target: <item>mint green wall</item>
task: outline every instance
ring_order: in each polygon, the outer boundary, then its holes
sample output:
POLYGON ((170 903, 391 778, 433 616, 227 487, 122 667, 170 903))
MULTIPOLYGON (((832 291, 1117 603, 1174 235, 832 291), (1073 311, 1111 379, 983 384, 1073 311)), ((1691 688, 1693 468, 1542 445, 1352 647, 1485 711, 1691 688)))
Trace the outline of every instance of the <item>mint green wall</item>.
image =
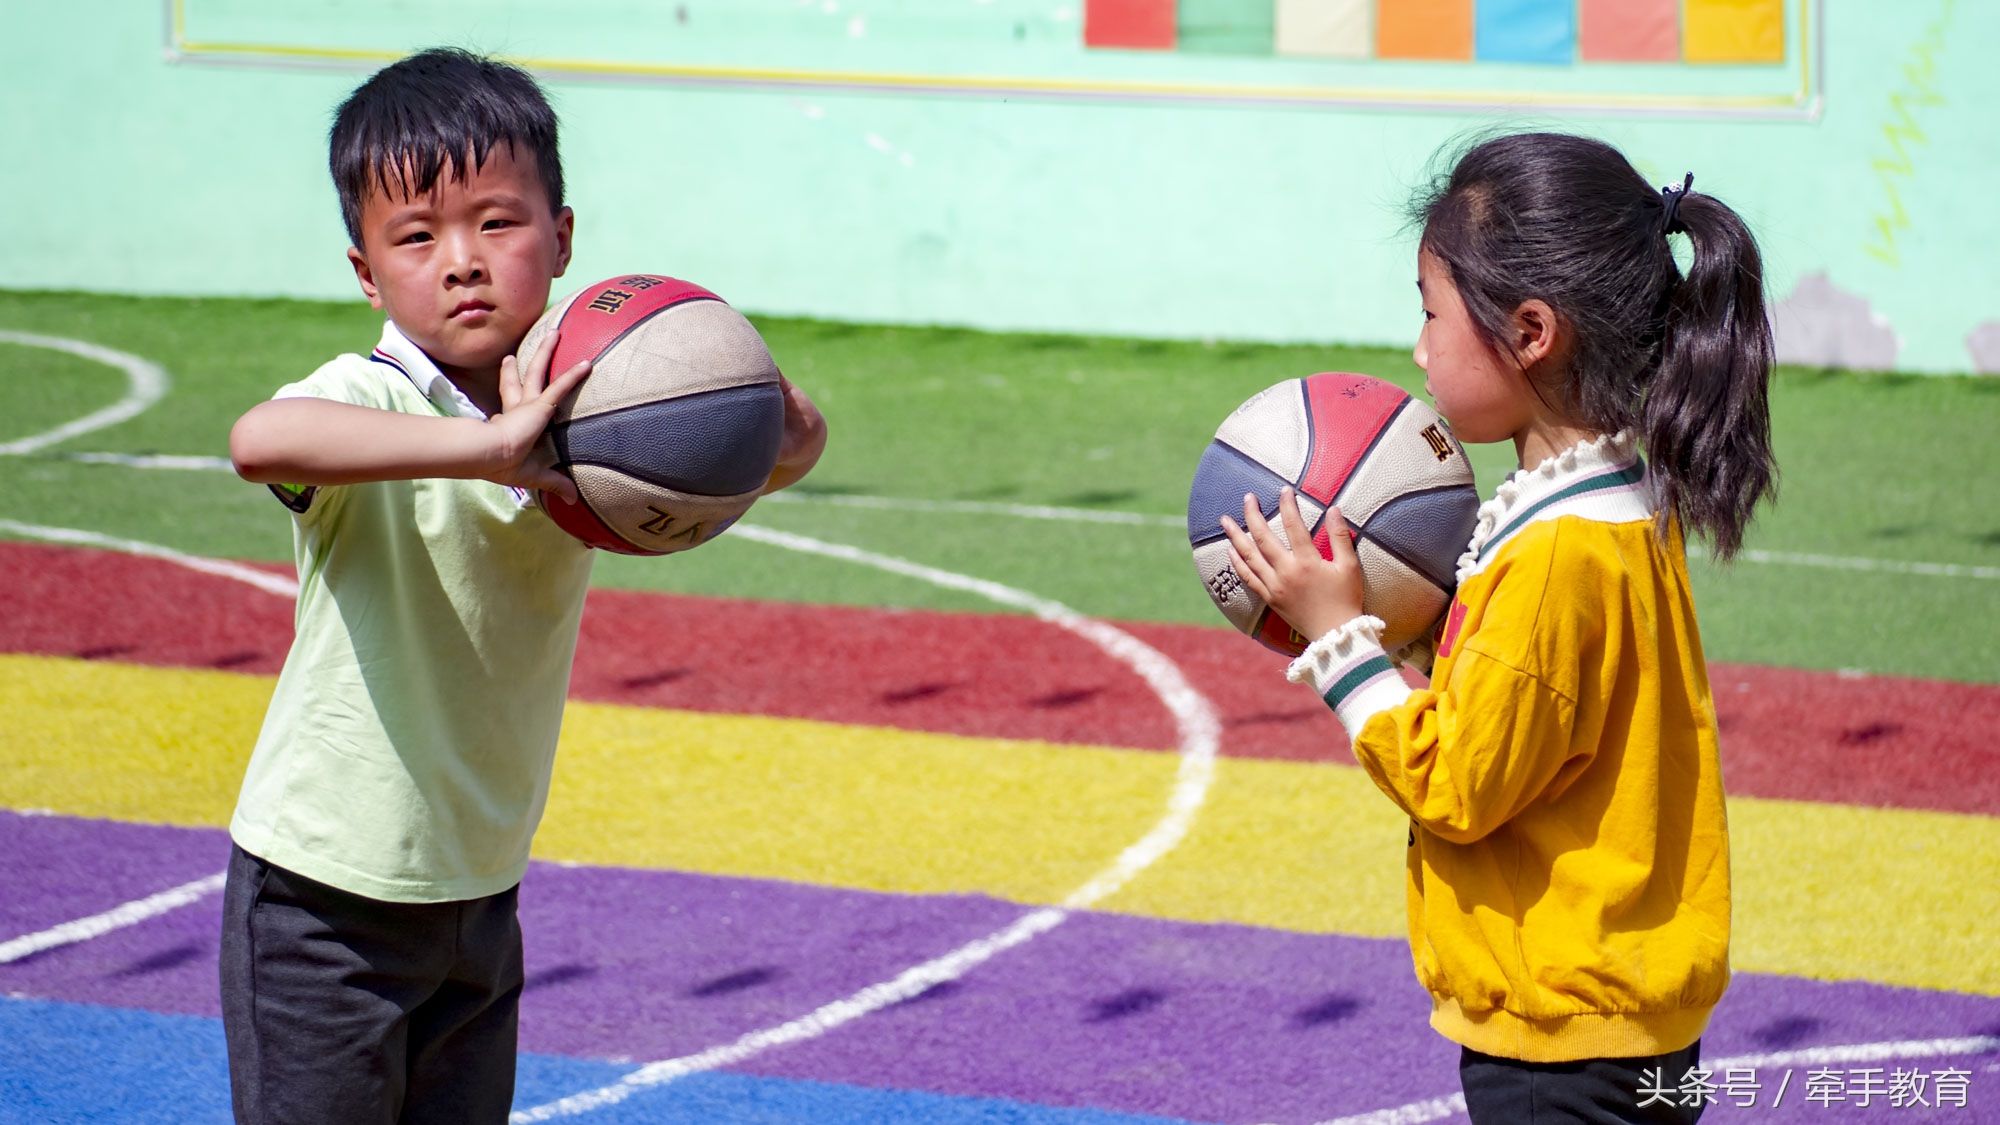
MULTIPOLYGON (((1409 344, 1417 326, 1411 245, 1398 211, 1434 149, 1470 128, 1506 124, 1579 128, 1614 141, 1660 183, 1693 168, 1698 184, 1742 210, 1764 240, 1775 300, 1814 274, 1865 300, 1897 338, 1896 366, 1943 372, 1975 367, 1967 337, 2000 317, 2000 131, 1992 116, 2000 100, 2000 5, 1987 0, 1827 1, 1825 113, 1817 120, 1723 120, 1061 101, 805 90, 718 89, 554 79, 580 240, 573 282, 641 268, 696 278, 748 310, 847 319, 1181 336, 1409 344)), ((353 296, 323 158, 329 111, 363 69, 169 62, 159 0, 13 6, 0 45, 0 286, 152 293, 353 296)), ((465 19, 465 45, 538 56, 531 23, 489 15, 531 6, 431 0, 426 35, 465 19)), ((212 10, 257 10, 239 0, 209 0, 212 10)), ((895 61, 895 43, 871 43, 878 60, 895 61)), ((1056 25, 1076 13, 1050 0, 1056 25)), ((1259 60, 1219 59, 1213 66, 1253 67, 1259 60)))

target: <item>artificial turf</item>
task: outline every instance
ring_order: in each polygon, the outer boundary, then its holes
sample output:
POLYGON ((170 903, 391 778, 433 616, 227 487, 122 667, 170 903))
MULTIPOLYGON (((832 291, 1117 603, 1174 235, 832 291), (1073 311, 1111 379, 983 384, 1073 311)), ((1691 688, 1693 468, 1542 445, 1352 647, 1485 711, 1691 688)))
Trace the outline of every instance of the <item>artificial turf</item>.
MULTIPOLYGON (((1418 389, 1421 377, 1404 349, 1154 341, 861 325, 753 317, 782 366, 828 415, 833 443, 817 471, 795 491, 800 498, 857 495, 1081 508, 1178 518, 1199 452, 1223 417, 1254 390, 1315 370, 1361 370, 1418 389)), ((1920 574, 1743 560, 1726 569, 1697 558, 1693 578, 1709 657, 1720 660, 2000 683, 2000 442, 2000 380, 1779 369, 1771 394, 1782 480, 1779 502, 1762 512, 1747 541, 1753 551, 1945 566, 1949 573, 1920 574)), ((289 558, 288 524, 264 491, 217 472, 143 470, 67 459, 74 451, 224 455, 228 426, 242 411, 338 352, 367 350, 380 324, 365 304, 0 292, 0 329, 81 339, 140 355, 166 368, 174 390, 145 415, 22 458, 0 458, 0 519, 86 529, 209 555, 270 560, 289 558)), ((1170 524, 1057 522, 975 512, 920 512, 805 502, 763 502, 752 521, 1011 584, 1101 617, 1221 625, 1192 573, 1183 532, 1170 524)), ((875 571, 726 536, 698 551, 664 560, 605 557, 596 571, 599 585, 812 602, 993 610, 991 603, 875 571)), ((0 442, 35 433, 118 399, 123 381, 113 370, 49 350, 0 343, 0 442)), ((1513 466, 1508 447, 1474 449, 1483 491, 1513 466)))

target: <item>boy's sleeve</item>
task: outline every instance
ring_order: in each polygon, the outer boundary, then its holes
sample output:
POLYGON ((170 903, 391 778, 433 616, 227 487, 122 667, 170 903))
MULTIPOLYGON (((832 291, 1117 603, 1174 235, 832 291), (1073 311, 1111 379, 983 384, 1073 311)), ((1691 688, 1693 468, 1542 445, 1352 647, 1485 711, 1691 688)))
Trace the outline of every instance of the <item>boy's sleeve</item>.
MULTIPOLYGON (((371 381, 356 378, 343 360, 335 360, 324 365, 305 379, 282 386, 272 396, 273 400, 293 398, 315 398, 373 408, 388 408, 389 404, 381 389, 379 380, 371 381)), ((349 486, 334 486, 273 483, 267 486, 282 504, 303 522, 317 522, 339 505, 349 486)))
POLYGON ((1350 734, 1354 756, 1384 793, 1434 835, 1456 843, 1475 842, 1515 816, 1550 786, 1564 769, 1591 752, 1573 747, 1574 700, 1539 677, 1474 644, 1465 643, 1448 672, 1448 682, 1414 690, 1403 681, 1378 643, 1382 624, 1366 616, 1324 638, 1294 663, 1288 675, 1299 682, 1309 678, 1350 734))

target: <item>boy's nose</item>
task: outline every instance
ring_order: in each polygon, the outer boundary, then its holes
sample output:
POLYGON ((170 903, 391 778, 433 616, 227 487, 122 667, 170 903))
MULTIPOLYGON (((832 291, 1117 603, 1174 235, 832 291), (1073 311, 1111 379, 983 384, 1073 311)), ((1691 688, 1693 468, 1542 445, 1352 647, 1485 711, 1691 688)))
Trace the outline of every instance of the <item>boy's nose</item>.
POLYGON ((452 285, 472 284, 484 280, 483 263, 480 258, 476 239, 460 237, 445 240, 445 246, 448 252, 445 261, 447 268, 445 283, 452 285))

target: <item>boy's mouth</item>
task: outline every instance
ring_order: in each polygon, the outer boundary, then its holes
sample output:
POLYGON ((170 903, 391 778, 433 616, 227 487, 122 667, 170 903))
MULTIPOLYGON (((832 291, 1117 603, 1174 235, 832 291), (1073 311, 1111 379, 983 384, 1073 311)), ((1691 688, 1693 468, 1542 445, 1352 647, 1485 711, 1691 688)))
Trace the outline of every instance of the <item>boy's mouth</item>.
POLYGON ((475 300, 463 301, 452 309, 449 315, 449 319, 456 319, 465 316, 489 313, 494 310, 494 306, 482 301, 475 300))

